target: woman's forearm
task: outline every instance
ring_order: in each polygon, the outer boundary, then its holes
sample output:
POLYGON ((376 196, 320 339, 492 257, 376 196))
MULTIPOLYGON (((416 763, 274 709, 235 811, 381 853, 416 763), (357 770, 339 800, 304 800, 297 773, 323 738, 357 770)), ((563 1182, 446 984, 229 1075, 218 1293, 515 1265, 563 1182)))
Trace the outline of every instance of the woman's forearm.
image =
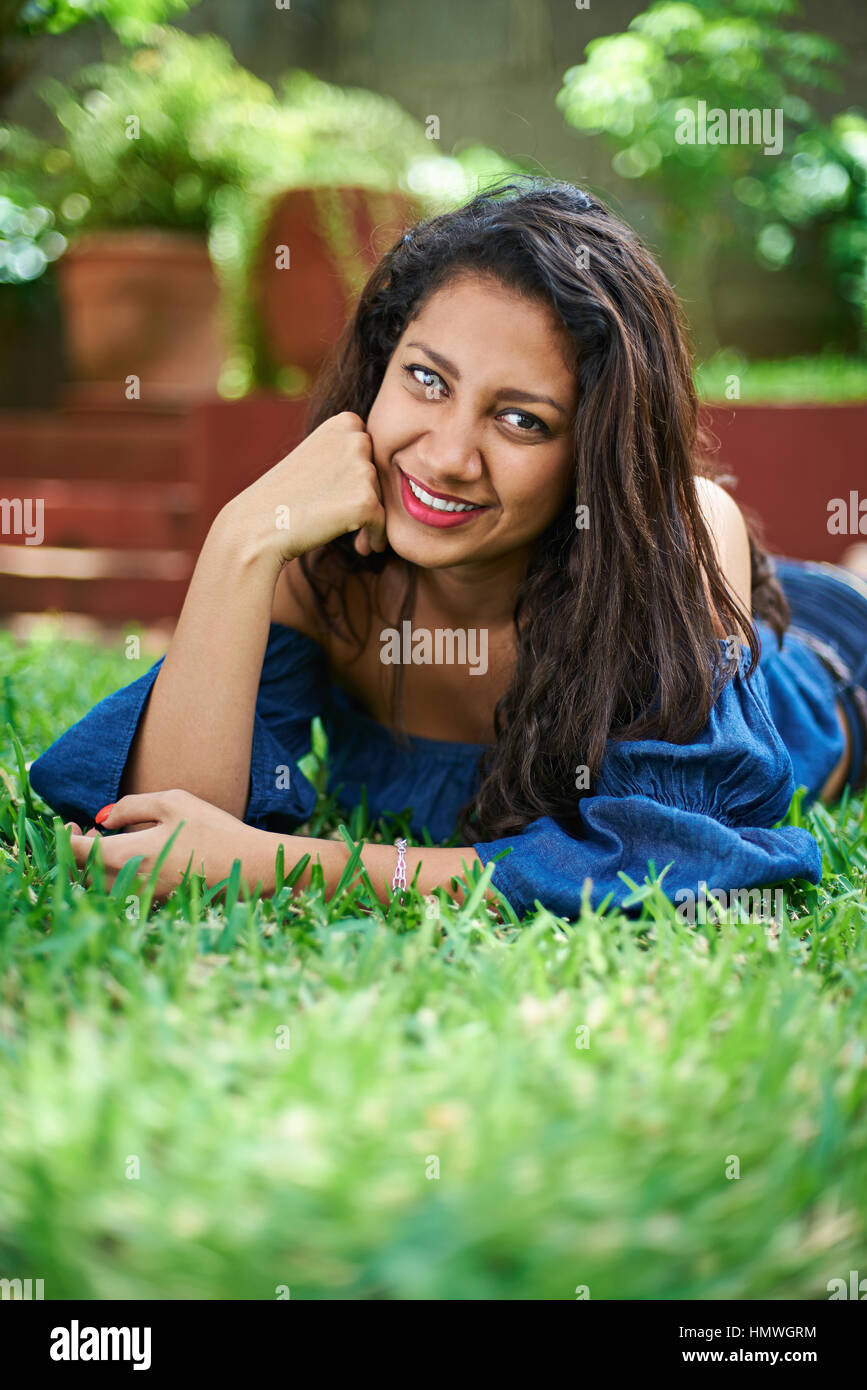
MULTIPOLYGON (((275 862, 279 845, 283 846, 286 872, 307 853, 311 859, 296 882, 296 888, 309 888, 313 865, 318 861, 322 868, 328 893, 333 893, 349 861, 350 851, 345 842, 265 832, 260 832, 261 837, 255 865, 244 864, 247 880, 262 880, 262 892, 270 895, 275 890, 275 862)), ((461 901, 464 891, 452 881, 462 879, 466 870, 482 862, 472 847, 453 848, 408 848, 405 855, 407 885, 412 883, 418 868, 417 889, 424 894, 429 894, 437 887, 444 887, 461 901)), ((366 844, 362 850, 361 861, 379 901, 387 904, 391 895, 391 886, 397 863, 397 851, 392 844, 366 844)))
POLYGON ((180 787, 242 819, 248 799, 254 713, 279 569, 272 555, 243 540, 243 528, 234 526, 231 502, 217 517, 202 548, 168 652, 158 674, 134 742, 120 789, 122 794, 180 787))

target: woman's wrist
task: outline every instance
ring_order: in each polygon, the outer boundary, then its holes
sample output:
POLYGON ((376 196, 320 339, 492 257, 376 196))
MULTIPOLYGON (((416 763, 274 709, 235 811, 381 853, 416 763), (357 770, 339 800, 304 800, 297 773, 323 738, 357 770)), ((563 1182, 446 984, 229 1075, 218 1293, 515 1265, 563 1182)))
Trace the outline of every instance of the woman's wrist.
MULTIPOLYGON (((296 890, 309 888, 314 864, 318 861, 321 865, 328 894, 334 892, 349 860, 349 849, 345 842, 258 831, 262 838, 257 845, 254 872, 249 876, 261 880, 264 895, 273 894, 276 885, 275 866, 278 849, 282 844, 284 852, 284 871, 287 875, 305 854, 310 854, 310 860, 295 883, 296 890)), ((461 901, 464 895, 460 885, 453 887, 454 881, 462 879, 465 871, 482 862, 472 847, 444 848, 411 848, 405 851, 407 885, 415 881, 419 892, 427 894, 442 886, 461 901)), ((365 844, 361 855, 361 864, 379 901, 387 905, 392 895, 392 884, 399 854, 392 844, 365 844)))
POLYGON ((256 831, 257 840, 252 853, 248 877, 261 881, 263 895, 272 896, 276 888, 276 863, 279 850, 284 849, 284 878, 307 853, 311 859, 294 884, 295 888, 301 890, 309 887, 314 863, 320 861, 328 891, 333 892, 348 861, 350 851, 344 842, 281 834, 264 831, 256 831))
POLYGON ((261 572, 275 585, 285 564, 292 556, 285 554, 285 539, 280 530, 277 517, 265 517, 243 502, 243 493, 223 506, 214 519, 209 530, 205 545, 231 566, 238 566, 245 572, 261 572))

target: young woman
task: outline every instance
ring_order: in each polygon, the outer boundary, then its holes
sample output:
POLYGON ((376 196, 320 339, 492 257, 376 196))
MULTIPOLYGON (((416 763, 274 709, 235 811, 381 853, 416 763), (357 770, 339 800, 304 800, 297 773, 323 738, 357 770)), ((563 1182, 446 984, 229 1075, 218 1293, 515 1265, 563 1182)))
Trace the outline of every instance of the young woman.
MULTIPOLYGON (((828 799, 865 780, 867 586, 831 566, 769 563, 727 492, 707 477, 687 349, 674 292, 637 237, 594 198, 570 185, 528 180, 479 196, 463 209, 422 222, 398 241, 373 272, 317 396, 305 441, 226 506, 209 530, 168 653, 145 675, 103 701, 33 763, 33 788, 72 825, 75 860, 83 865, 92 846, 79 821, 123 832, 100 841, 110 881, 133 854, 147 874, 172 831, 185 822, 159 874, 158 893, 168 894, 190 862, 216 883, 239 857, 247 884, 273 888, 275 854, 282 843, 287 867, 309 852, 333 889, 349 858, 345 844, 292 834, 312 812, 315 792, 298 767, 319 714, 330 738, 330 785, 350 808, 366 789, 372 815, 411 808, 414 838, 462 836, 458 848, 407 848, 404 873, 425 893, 498 856, 492 882, 521 914, 540 901, 559 914, 577 915, 587 879, 592 903, 625 900, 653 862, 667 892, 747 889, 822 875, 820 846, 804 828, 776 828, 798 784, 828 799)), ((403 852, 389 844, 366 844, 361 858, 384 901, 403 873, 403 852)))

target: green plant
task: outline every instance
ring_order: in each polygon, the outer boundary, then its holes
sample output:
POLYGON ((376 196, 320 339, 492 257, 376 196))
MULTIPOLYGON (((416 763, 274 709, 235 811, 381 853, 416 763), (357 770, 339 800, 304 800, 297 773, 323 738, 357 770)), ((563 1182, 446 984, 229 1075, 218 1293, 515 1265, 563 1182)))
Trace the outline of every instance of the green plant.
MULTIPOLYGON (((68 240, 57 228, 55 211, 41 202, 39 192, 24 168, 0 170, 0 285, 7 287, 0 298, 0 314, 3 335, 20 336, 21 319, 31 313, 39 316, 53 299, 53 289, 40 282, 50 264, 62 254, 68 240)), ((142 40, 154 23, 189 8, 198 0, 0 0, 0 95, 5 95, 22 81, 30 66, 36 40, 60 34, 82 23, 102 19, 125 44, 142 40)), ((26 131, 16 131, 23 166, 25 153, 35 143, 26 131)), ((0 128, 0 158, 11 133, 0 128)))
MULTIPOLYGON (((24 130, 0 126, 0 173, 24 181, 55 215, 58 230, 66 236, 100 228, 160 226, 205 234, 223 288, 234 347, 224 375, 225 394, 240 395, 257 379, 258 358, 248 279, 273 197, 286 189, 306 185, 328 190, 349 183, 380 194, 400 187, 431 207, 461 200, 472 190, 482 169, 488 177, 519 167, 476 146, 453 159, 433 152, 422 125, 391 100, 366 91, 336 87, 299 70, 284 75, 277 92, 237 63, 227 43, 212 35, 194 37, 166 27, 117 61, 87 67, 68 84, 47 83, 41 93, 57 119, 63 138, 42 142, 24 130)), ((326 198, 322 213, 338 258, 351 281, 354 244, 326 198)))
POLYGON ((198 0, 12 0, 3 7, 16 32, 29 35, 62 33, 84 22, 102 18, 122 40, 139 41, 152 25, 160 22, 171 14, 188 10, 198 0))
POLYGON ((867 119, 857 111, 838 114, 828 125, 802 132, 795 139, 791 158, 776 167, 766 179, 744 178, 735 183, 734 196, 753 213, 757 253, 772 268, 788 264, 796 257, 798 233, 810 227, 819 231, 825 255, 834 272, 838 294, 859 313, 862 334, 867 333, 867 119))
POLYGON ((48 266, 66 250, 67 239, 56 230, 53 211, 36 201, 31 189, 22 181, 0 177, 0 285, 27 285, 41 277, 48 266))
POLYGON ((59 314, 56 286, 52 272, 53 264, 67 247, 67 238, 57 231, 53 209, 42 204, 26 178, 0 170, 0 404, 3 408, 44 404, 51 399, 62 370, 62 349, 56 346, 49 362, 43 351, 39 374, 23 368, 23 359, 45 339, 57 343, 59 314))
MULTIPOLYGON (((273 121, 274 95, 270 87, 236 64, 226 43, 212 36, 193 37, 165 29, 154 42, 124 54, 120 61, 88 66, 66 85, 55 80, 43 84, 40 94, 55 116, 63 136, 54 142, 31 142, 24 151, 19 145, 15 158, 42 187, 69 232, 146 225, 206 232, 219 214, 220 190, 262 176, 266 160, 259 152, 268 147, 267 128, 273 121)), ((11 152, 12 138, 7 134, 6 146, 11 152)), ((16 144, 23 132, 15 131, 16 144)))
POLYGON ((0 94, 7 93, 21 82, 32 63, 35 42, 43 38, 58 35, 87 22, 103 20, 123 43, 136 43, 145 39, 151 27, 175 13, 184 12, 196 4, 198 0, 0 0, 0 94))
POLYGON ((863 122, 857 113, 846 113, 828 128, 819 121, 804 93, 834 86, 843 51, 822 35, 784 27, 782 21, 800 14, 799 0, 661 0, 633 18, 627 31, 588 43, 584 62, 567 70, 557 101, 568 123, 583 131, 604 134, 616 148, 611 167, 625 179, 643 178, 657 189, 662 233, 681 274, 679 286, 691 301, 691 314, 705 346, 715 345, 708 273, 717 254, 728 245, 750 245, 760 264, 773 269, 787 263, 795 251, 796 231, 822 219, 835 222, 826 244, 843 299, 863 307, 867 300, 864 283, 864 244, 867 239, 867 209, 864 197, 863 122), (754 111, 782 119, 778 145, 763 138, 730 140, 721 125, 705 127, 705 140, 690 138, 690 118, 698 115, 701 101, 707 113, 754 111))

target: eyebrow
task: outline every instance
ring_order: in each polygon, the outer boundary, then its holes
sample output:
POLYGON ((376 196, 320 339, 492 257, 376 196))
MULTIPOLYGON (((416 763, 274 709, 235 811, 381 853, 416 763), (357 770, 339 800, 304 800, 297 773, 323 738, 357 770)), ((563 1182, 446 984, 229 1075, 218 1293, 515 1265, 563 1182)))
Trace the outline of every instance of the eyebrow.
MULTIPOLYGON (((555 400, 548 396, 535 394, 513 388, 500 388, 497 394, 501 397, 506 397, 526 403, 547 403, 563 415, 568 415, 567 410, 555 400)), ((448 373, 456 380, 461 380, 461 374, 456 365, 424 343, 419 341, 414 341, 404 344, 406 348, 416 347, 423 351, 444 371, 448 373)))

